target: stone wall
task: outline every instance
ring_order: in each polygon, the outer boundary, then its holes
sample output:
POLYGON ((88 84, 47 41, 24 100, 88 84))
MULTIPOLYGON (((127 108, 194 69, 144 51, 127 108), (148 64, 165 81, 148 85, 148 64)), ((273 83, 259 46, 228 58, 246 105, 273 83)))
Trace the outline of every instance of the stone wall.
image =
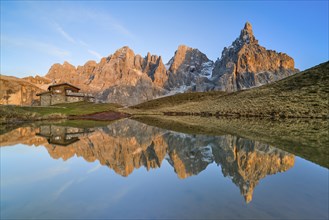
POLYGON ((49 106, 51 103, 51 95, 49 94, 43 94, 45 95, 41 95, 40 98, 40 105, 43 106, 49 106))
POLYGON ((66 97, 62 94, 60 94, 56 95, 58 94, 53 94, 51 98, 51 105, 63 103, 67 102, 66 101, 66 97))
POLYGON ((84 101, 84 97, 71 96, 67 96, 67 102, 75 102, 84 101))
POLYGON ((95 102, 95 98, 93 97, 88 97, 87 96, 86 101, 91 102, 95 102))

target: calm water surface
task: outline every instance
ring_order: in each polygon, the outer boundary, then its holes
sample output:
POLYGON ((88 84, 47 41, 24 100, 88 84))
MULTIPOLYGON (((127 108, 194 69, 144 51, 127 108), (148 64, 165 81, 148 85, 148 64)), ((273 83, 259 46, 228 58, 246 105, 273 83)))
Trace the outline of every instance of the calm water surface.
POLYGON ((258 219, 328 219, 328 169, 269 145, 252 140, 230 135, 214 136, 184 134, 146 125, 129 119, 124 119, 101 127, 79 128, 75 126, 45 125, 17 128, 1 135, 1 218, 57 218, 82 218, 86 219, 103 218, 144 218, 227 219, 249 218, 258 219))

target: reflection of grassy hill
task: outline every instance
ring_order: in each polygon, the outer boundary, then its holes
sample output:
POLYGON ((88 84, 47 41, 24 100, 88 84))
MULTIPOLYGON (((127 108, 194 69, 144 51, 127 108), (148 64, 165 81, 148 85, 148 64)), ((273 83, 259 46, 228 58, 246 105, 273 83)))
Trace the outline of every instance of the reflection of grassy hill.
POLYGON ((43 119, 48 118, 46 119, 59 118, 64 118, 70 115, 81 115, 90 114, 98 112, 110 111, 114 111, 121 106, 116 104, 108 103, 98 103, 100 104, 85 102, 78 102, 76 103, 60 104, 52 106, 42 107, 34 107, 4 106, 0 106, 0 123, 12 120, 19 121, 23 121, 43 119))
POLYGON ((329 71, 329 61, 312 68, 271 84, 252 89, 227 94, 220 92, 182 94, 171 97, 166 97, 139 104, 132 108, 147 112, 178 112, 193 113, 208 112, 213 114, 222 115, 251 116, 278 117, 328 117, 329 71))
POLYGON ((231 134, 249 139, 258 141, 269 144, 325 167, 329 168, 329 141, 328 130, 329 124, 328 120, 316 119, 293 119, 277 120, 249 118, 221 118, 217 119, 213 117, 198 117, 186 116, 182 117, 174 116, 135 116, 134 119, 147 124, 184 133, 194 134, 217 135, 231 134))
MULTIPOLYGON (((86 120, 64 120, 64 121, 56 123, 48 123, 50 124, 54 124, 60 126, 72 127, 79 128, 92 128, 101 127, 105 127, 114 122, 115 121, 104 121, 86 120)), ((43 124, 45 124, 44 122, 43 124)))
POLYGON ((32 122, 18 123, 20 124, 15 123, 11 123, 5 124, 0 126, 0 135, 2 135, 20 127, 38 127, 42 125, 53 125, 69 127, 80 128, 89 128, 104 127, 114 122, 115 121, 105 121, 85 120, 68 120, 62 119, 64 120, 45 120, 32 122))

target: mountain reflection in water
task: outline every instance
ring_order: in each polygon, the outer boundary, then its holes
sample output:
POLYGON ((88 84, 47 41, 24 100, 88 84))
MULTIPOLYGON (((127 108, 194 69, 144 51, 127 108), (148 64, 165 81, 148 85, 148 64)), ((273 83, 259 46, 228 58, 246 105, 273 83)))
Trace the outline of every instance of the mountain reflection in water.
POLYGON ((252 200, 253 192, 259 181, 267 176, 288 170, 294 165, 295 159, 294 155, 260 142, 229 135, 217 136, 193 135, 174 132, 151 126, 129 119, 123 119, 104 127, 92 128, 82 128, 54 125, 44 125, 36 127, 21 127, 1 135, 1 146, 15 145, 19 143, 37 146, 44 146, 52 158, 67 160, 75 156, 80 157, 89 162, 98 160, 100 164, 114 170, 118 174, 125 177, 129 176, 134 170, 143 166, 148 170, 162 167, 163 160, 167 160, 177 174, 178 178, 183 179, 198 174, 206 169, 208 165, 214 162, 221 167, 223 175, 230 178, 234 184, 238 186, 247 204, 252 200))

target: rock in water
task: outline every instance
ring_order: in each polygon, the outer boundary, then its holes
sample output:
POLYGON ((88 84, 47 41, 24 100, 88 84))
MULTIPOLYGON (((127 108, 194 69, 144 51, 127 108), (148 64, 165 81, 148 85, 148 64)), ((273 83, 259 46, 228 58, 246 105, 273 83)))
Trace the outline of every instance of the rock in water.
POLYGON ((214 82, 216 85, 216 90, 221 90, 230 92, 244 89, 262 85, 284 78, 299 71, 294 66, 294 60, 286 54, 277 52, 272 50, 268 50, 258 44, 258 40, 254 37, 251 24, 247 22, 241 32, 239 37, 228 48, 224 48, 221 58, 215 62, 215 66, 212 73, 214 82))

